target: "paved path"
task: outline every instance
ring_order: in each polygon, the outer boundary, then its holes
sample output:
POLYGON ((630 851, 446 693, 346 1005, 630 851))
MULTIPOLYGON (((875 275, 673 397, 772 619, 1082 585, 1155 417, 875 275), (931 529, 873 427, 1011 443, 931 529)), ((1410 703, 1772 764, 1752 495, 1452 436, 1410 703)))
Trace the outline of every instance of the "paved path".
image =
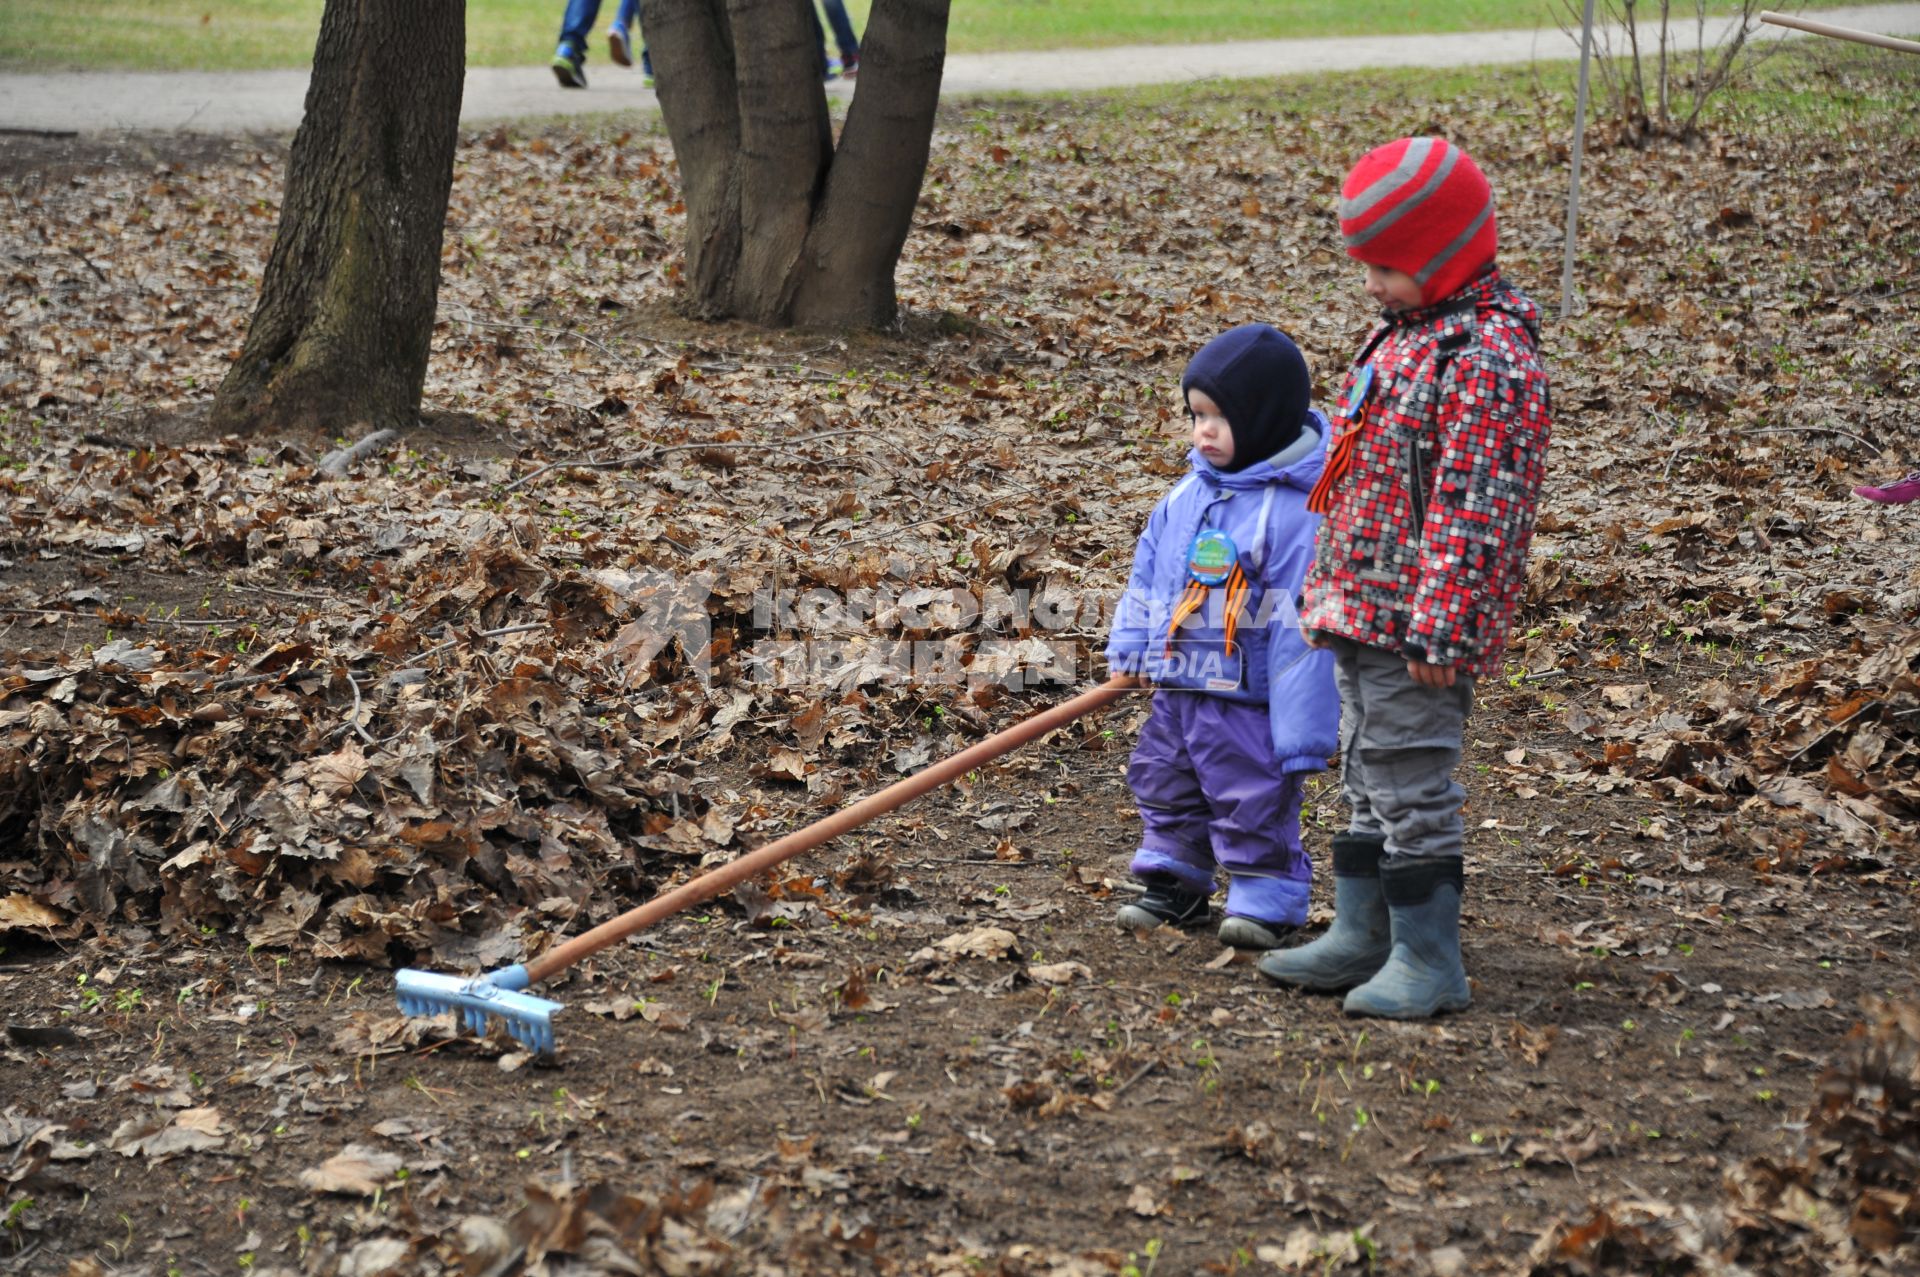
MULTIPOLYGON (((1433 67, 1568 59, 1578 56, 1577 40, 1556 29, 1290 40, 949 56, 943 81, 943 96, 1074 90, 1213 79, 1237 79, 1379 67, 1433 67)), ((308 75, 304 69, 210 73, 85 72, 0 74, 0 130, 115 131, 127 129, 212 132, 292 130, 300 121, 308 75)), ((642 88, 639 72, 609 65, 596 47, 587 91, 561 90, 546 67, 473 68, 467 74, 462 113, 464 123, 658 108, 654 93, 642 88)), ((1825 10, 1809 15, 1831 24, 1893 35, 1920 34, 1920 2, 1825 10)), ((1801 38, 1802 33, 1768 25, 1760 28, 1760 38, 1801 38)), ((1725 30, 1726 19, 1708 19, 1708 40, 1714 43, 1725 30)), ((1681 24, 1687 49, 1693 46, 1691 26, 1681 24)), ((838 94, 852 93, 854 84, 830 86, 838 94)))

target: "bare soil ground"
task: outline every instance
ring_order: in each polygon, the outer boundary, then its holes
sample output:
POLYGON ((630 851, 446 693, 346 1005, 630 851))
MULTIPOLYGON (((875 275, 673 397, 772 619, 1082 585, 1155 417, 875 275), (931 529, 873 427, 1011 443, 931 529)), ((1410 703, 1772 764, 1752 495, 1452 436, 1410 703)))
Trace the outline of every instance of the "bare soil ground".
MULTIPOLYGON (((488 134, 462 146, 427 422, 402 448, 326 484, 313 463, 342 439, 208 438, 205 399, 240 338, 274 220, 276 144, 25 153, 9 138, 0 500, 0 999, 0 1266, 25 1273, 1466 1273, 1909 1272, 1917 1261, 1914 930, 1920 571, 1912 520, 1847 495, 1918 458, 1911 75, 1894 57, 1808 51, 1708 142, 1600 150, 1592 167, 1590 313, 1551 329, 1560 423, 1525 624, 1507 677, 1482 688, 1469 755, 1468 1012, 1426 1025, 1347 1020, 1335 1001, 1273 989, 1205 928, 1135 937, 1112 928, 1137 827, 1122 773, 1142 704, 1099 715, 577 968, 547 992, 566 1004, 553 1059, 394 1012, 393 966, 472 971, 509 963, 1058 699, 1062 690, 862 676, 781 687, 746 659, 797 634, 876 662, 879 643, 956 644, 977 671, 992 643, 1061 642, 1089 673, 1102 622, 1082 601, 1119 583, 1141 519, 1180 465, 1170 391, 1185 355, 1219 327, 1261 316, 1297 333, 1326 391, 1368 320, 1325 210, 1343 163, 1375 140, 1422 128, 1462 138, 1501 188, 1507 270, 1546 293, 1565 162, 1520 76, 1463 99, 1346 79, 1295 97, 1236 91, 958 111, 943 119, 923 216, 902 266, 903 331, 869 338, 694 327, 669 310, 676 211, 663 139, 646 134, 488 134), (689 652, 647 603, 660 573, 700 583, 713 645, 689 652), (809 590, 890 598, 870 622, 768 619, 755 602, 809 590), (1023 626, 967 616, 965 601, 1020 588, 1057 606, 1023 626)), ((1342 816, 1329 778, 1310 809, 1315 853, 1342 816)))

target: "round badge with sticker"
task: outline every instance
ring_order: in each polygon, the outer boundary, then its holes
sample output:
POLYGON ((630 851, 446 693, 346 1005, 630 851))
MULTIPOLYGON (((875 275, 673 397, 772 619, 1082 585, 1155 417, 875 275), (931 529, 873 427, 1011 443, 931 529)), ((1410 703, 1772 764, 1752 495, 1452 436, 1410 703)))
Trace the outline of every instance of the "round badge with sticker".
POLYGON ((1339 414, 1344 420, 1351 421, 1356 420, 1364 410, 1374 379, 1374 367, 1372 363, 1367 363, 1358 371, 1341 406, 1339 414))
POLYGON ((1222 585, 1228 580, 1237 561, 1237 548, 1231 537, 1221 531, 1209 529, 1199 532, 1191 545, 1188 558, 1190 580, 1211 587, 1222 585))

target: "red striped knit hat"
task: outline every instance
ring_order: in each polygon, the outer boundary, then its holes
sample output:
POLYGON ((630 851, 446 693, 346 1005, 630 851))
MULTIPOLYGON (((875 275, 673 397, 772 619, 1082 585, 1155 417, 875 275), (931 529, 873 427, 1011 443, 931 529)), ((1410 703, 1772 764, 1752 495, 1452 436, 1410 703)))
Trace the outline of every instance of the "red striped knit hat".
POLYGON ((1496 255, 1497 234, 1493 195, 1483 173, 1463 150, 1442 138, 1403 138, 1370 151, 1349 172, 1342 187, 1339 205, 1340 229, 1349 255, 1361 261, 1405 272, 1421 286, 1423 303, 1432 304, 1454 293, 1496 255))

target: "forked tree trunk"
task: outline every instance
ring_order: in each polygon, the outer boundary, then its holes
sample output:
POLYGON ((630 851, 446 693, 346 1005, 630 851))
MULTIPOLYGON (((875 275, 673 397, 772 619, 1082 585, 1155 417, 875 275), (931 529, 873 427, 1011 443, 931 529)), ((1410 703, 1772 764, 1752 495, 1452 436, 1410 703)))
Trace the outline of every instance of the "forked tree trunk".
POLYGON ((220 386, 213 412, 216 427, 240 431, 317 429, 330 434, 411 426, 417 418, 434 322, 443 231, 450 188, 464 73, 464 3, 460 0, 327 0, 301 125, 293 141, 283 205, 259 300, 241 355, 220 386))
POLYGON ((949 0, 875 0, 862 44, 858 85, 836 150, 833 143, 810 0, 647 0, 642 12, 658 78, 662 112, 681 168, 687 223, 684 305, 701 319, 744 318, 770 325, 877 327, 891 323, 898 312, 893 276, 924 178, 943 68, 949 0))

